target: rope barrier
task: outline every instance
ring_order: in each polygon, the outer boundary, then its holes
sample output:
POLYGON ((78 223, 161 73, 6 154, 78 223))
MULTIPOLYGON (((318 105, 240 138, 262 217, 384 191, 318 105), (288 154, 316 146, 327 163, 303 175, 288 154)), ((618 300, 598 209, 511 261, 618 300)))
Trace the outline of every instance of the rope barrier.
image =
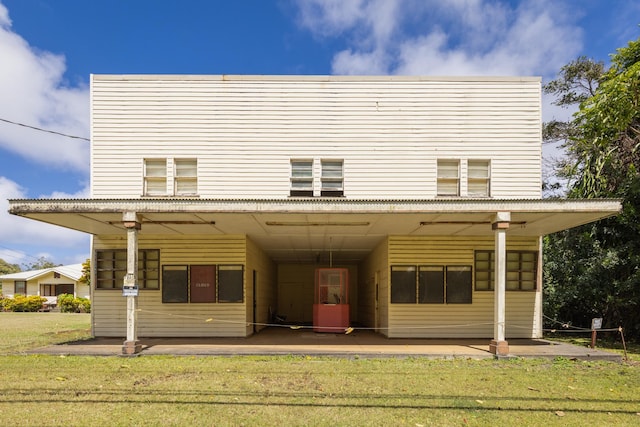
MULTIPOLYGON (((137 312, 149 313, 158 315, 176 317, 201 321, 208 323, 214 323, 241 324, 247 327, 254 326, 286 328, 291 330, 310 329, 315 327, 311 325, 289 324, 281 323, 243 322, 212 317, 205 318, 168 312, 162 312, 137 308, 137 312)), ((482 322, 480 323, 450 324, 440 325, 413 325, 397 326, 392 329, 396 330, 424 330, 443 329, 466 328, 477 326, 494 326, 497 322, 482 322)), ((592 332, 592 329, 573 326, 566 322, 561 322, 544 315, 543 317, 562 326, 562 329, 543 329, 543 332, 560 333, 583 333, 592 332)), ((339 327, 323 326, 322 329, 334 329, 336 333, 343 333, 347 335, 355 331, 374 330, 372 331, 386 330, 390 330, 390 327, 358 327, 352 326, 346 327, 339 327)), ((616 328, 598 329, 599 332, 608 332, 619 331, 622 340, 625 360, 628 360, 622 327, 616 328)), ((529 329, 531 328, 513 324, 509 324, 508 327, 513 328, 529 329)))

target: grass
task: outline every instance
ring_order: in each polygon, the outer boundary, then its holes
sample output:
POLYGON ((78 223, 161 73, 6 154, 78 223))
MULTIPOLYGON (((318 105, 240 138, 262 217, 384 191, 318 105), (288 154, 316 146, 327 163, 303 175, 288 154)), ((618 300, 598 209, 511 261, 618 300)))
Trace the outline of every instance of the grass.
POLYGON ((54 313, 20 313, 0 312, 0 325, 2 325, 2 332, 0 336, 0 354, 14 353, 48 345, 90 338, 90 314, 54 313))
MULTIPOLYGON (((640 424, 640 368, 637 363, 584 362, 565 360, 434 360, 421 358, 385 359, 332 358, 295 356, 261 357, 181 357, 161 356, 121 357, 53 356, 8 354, 0 357, 2 371, 0 385, 0 424, 68 426, 79 425, 161 425, 165 426, 202 425, 250 425, 375 426, 400 425, 413 426, 556 425, 569 426, 602 425, 630 426, 640 424)), ((39 314, 42 324, 50 324, 48 316, 55 313, 39 314)), ((3 313, 0 320, 25 315, 3 313)), ((1 353, 12 353, 5 347, 7 340, 3 336, 1 353)), ((84 320, 79 332, 85 333, 89 320, 84 320)), ((17 324, 39 323, 30 318, 17 324)), ((47 337, 56 340, 58 335, 49 333, 47 337)))

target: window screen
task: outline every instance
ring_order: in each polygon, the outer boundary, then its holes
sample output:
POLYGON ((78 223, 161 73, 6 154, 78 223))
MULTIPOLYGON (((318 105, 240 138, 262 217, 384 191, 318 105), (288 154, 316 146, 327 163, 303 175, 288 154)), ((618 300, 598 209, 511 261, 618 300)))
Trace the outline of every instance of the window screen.
POLYGON ((448 304, 463 303, 472 303, 472 270, 471 266, 446 266, 446 300, 448 304))
POLYGON ((391 303, 416 303, 416 268, 413 266, 391 266, 391 303))
POLYGON ((421 266, 419 269, 419 285, 418 292, 419 298, 418 303, 444 303, 445 294, 444 293, 445 286, 444 277, 444 266, 421 266))
POLYGON ((244 301, 243 270, 243 266, 239 265, 220 265, 218 268, 218 302, 233 302, 238 303, 244 301))
POLYGON ((188 303, 188 267, 185 265, 164 265, 162 271, 162 303, 188 303))

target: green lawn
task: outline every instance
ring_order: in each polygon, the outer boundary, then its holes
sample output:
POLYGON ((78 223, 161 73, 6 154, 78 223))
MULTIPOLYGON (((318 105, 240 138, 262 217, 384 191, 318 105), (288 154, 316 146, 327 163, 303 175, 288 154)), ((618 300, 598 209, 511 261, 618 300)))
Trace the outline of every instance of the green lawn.
MULTIPOLYGON (((292 356, 266 357, 182 357, 160 356, 121 357, 53 356, 12 354, 1 356, 2 378, 0 382, 0 425, 79 425, 166 425, 220 425, 280 426, 293 425, 331 426, 423 426, 546 425, 571 426, 600 425, 631 426, 640 424, 640 367, 635 363, 584 362, 564 360, 433 360, 421 358, 385 359, 358 359, 292 356)), ((57 342, 60 337, 52 327, 57 321, 65 331, 78 319, 79 336, 85 336, 89 318, 47 317, 55 313, 41 313, 33 317, 0 312, 4 333, 6 324, 33 325, 41 337, 15 345, 3 336, 1 354, 24 349, 28 342, 43 346, 43 335, 57 342)), ((31 334, 25 330, 17 335, 31 334)))

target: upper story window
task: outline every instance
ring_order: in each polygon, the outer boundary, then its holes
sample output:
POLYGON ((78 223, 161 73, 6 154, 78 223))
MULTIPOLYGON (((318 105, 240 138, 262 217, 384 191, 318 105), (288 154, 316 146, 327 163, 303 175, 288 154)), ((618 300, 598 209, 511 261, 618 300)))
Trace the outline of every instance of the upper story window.
POLYGON ((475 197, 490 197, 490 164, 488 160, 468 160, 468 196, 475 197))
POLYGON ((174 159, 174 195, 193 195, 197 194, 197 159, 174 159))
POLYGON ((460 196, 460 164, 459 160, 437 160, 437 196, 460 196))
POLYGON ((166 163, 166 159, 144 159, 144 189, 143 194, 147 196, 167 195, 167 178, 166 174, 167 170, 166 163))
POLYGON ((291 185, 290 196, 304 196, 313 197, 313 160, 291 160, 291 185))
POLYGON ((344 180, 343 175, 343 160, 322 160, 321 164, 322 169, 321 180, 321 196, 344 196, 344 191, 343 184, 344 180))

